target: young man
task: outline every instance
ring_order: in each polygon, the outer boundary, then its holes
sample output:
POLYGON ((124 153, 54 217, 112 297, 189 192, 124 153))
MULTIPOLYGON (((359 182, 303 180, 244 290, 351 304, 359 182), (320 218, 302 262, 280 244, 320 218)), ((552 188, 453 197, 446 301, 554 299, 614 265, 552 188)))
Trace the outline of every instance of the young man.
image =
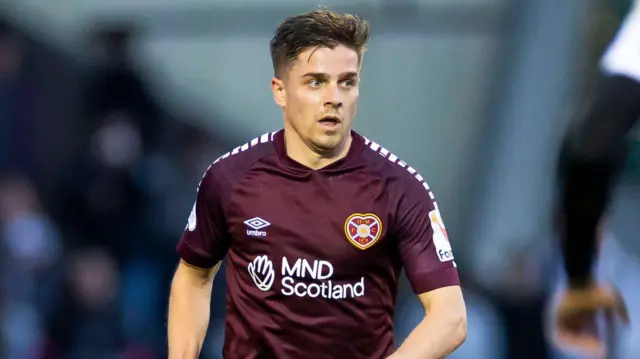
POLYGON ((284 130, 263 135, 217 159, 206 172, 198 188, 197 199, 178 249, 181 260, 172 284, 168 323, 170 359, 197 358, 207 330, 212 282, 223 258, 227 256, 227 319, 223 354, 226 359, 291 358, 442 358, 459 346, 466 337, 466 312, 451 247, 432 192, 418 173, 384 148, 352 131, 359 93, 359 77, 365 45, 369 37, 369 24, 354 16, 320 10, 288 18, 278 28, 270 44, 275 74, 272 80, 274 100, 284 113, 284 130), (397 351, 393 341, 393 315, 399 274, 403 267, 428 314, 397 351))
POLYGON ((592 268, 596 256, 597 230, 608 204, 616 173, 621 169, 625 153, 625 138, 640 116, 640 30, 640 9, 636 0, 618 33, 601 60, 601 66, 604 77, 594 102, 567 138, 561 174, 562 192, 561 196, 563 253, 568 288, 561 294, 555 316, 556 332, 568 344, 580 346, 587 351, 606 355, 605 342, 593 331, 584 329, 591 326, 599 312, 617 313, 626 318, 625 306, 619 295, 607 284, 598 283, 592 276, 592 268))

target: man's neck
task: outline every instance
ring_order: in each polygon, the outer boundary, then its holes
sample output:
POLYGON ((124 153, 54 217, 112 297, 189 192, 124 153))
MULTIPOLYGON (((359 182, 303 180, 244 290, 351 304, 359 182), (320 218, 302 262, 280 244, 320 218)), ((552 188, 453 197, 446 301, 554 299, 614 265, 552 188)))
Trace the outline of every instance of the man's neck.
POLYGON ((345 138, 342 144, 341 144, 332 151, 322 152, 315 150, 305 143, 293 129, 285 129, 284 134, 285 148, 288 156, 295 161, 305 166, 315 170, 325 167, 343 158, 348 154, 352 141, 352 136, 350 135, 345 138))

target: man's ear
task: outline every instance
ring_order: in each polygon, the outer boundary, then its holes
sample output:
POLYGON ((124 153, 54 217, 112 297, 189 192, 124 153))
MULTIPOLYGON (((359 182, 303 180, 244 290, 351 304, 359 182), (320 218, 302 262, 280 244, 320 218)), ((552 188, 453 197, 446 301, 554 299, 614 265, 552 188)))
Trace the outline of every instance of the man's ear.
POLYGON ((286 92, 283 80, 276 77, 272 77, 271 86, 275 102, 279 107, 284 108, 286 105, 286 92))

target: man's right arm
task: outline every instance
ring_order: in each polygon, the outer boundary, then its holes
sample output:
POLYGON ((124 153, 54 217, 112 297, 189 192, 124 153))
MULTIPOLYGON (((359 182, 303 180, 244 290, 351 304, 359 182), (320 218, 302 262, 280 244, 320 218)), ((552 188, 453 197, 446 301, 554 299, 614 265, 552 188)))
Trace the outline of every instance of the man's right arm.
POLYGON ((204 341, 209 323, 211 294, 213 282, 222 262, 218 262, 213 268, 206 269, 193 266, 181 260, 172 281, 169 304, 168 327, 169 359, 189 359, 198 358, 204 341))
POLYGON ((198 188, 196 200, 183 235, 177 247, 181 259, 173 279, 171 287, 168 320, 169 359, 194 359, 198 357, 204 341, 209 322, 211 294, 214 278, 219 269, 230 243, 224 207, 228 186, 225 178, 214 165, 207 170, 198 188))

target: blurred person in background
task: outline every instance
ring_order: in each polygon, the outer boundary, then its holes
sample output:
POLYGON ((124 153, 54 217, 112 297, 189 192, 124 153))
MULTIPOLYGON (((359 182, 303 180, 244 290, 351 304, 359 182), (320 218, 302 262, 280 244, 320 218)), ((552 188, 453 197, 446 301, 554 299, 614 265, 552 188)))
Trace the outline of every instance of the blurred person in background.
POLYGON ((158 206, 153 216, 156 220, 162 218, 161 224, 157 227, 167 238, 167 242, 171 248, 171 255, 175 256, 175 235, 181 233, 184 228, 184 220, 180 212, 185 208, 189 209, 193 206, 192 197, 192 190, 183 184, 197 182, 202 178, 202 174, 211 163, 211 159, 216 150, 210 138, 197 128, 185 125, 175 131, 177 141, 171 152, 171 156, 159 157, 154 158, 153 170, 149 171, 156 174, 150 180, 152 191, 156 197, 158 206))
POLYGON ((71 239, 76 238, 84 244, 93 244, 107 248, 119 258, 126 258, 132 248, 136 246, 136 229, 143 231, 143 212, 148 200, 145 191, 136 180, 135 167, 141 159, 141 143, 135 128, 125 114, 114 112, 104 119, 99 129, 91 138, 87 151, 80 152, 81 157, 72 170, 73 176, 69 176, 64 195, 65 211, 64 219, 66 227, 74 229, 76 233, 71 239))
POLYGON ((530 240, 524 240, 516 238, 506 242, 498 251, 495 246, 483 246, 478 248, 475 259, 477 264, 482 266, 482 270, 478 270, 468 273, 492 304, 503 328, 505 351, 506 358, 531 359, 548 358, 549 353, 543 333, 543 318, 541 314, 544 308, 545 299, 548 294, 549 270, 547 263, 550 246, 544 246, 550 241, 530 240))
POLYGON ((4 171, 15 170, 32 177, 36 174, 35 151, 37 144, 32 144, 32 138, 35 114, 31 101, 34 95, 33 82, 29 72, 24 70, 25 64, 25 57, 22 40, 18 33, 6 22, 0 18, 0 173, 4 171))
POLYGON ((15 174, 6 177, 0 181, 0 222, 2 227, 0 246, 0 306, 2 315, 0 319, 1 356, 5 358, 39 358, 50 349, 47 324, 53 315, 57 313, 60 296, 62 247, 61 238, 56 227, 44 211, 32 183, 23 176, 15 174))
POLYGON ((168 257, 169 245, 162 246, 157 218, 151 219, 149 215, 154 205, 151 177, 157 176, 149 164, 154 154, 161 151, 158 139, 163 129, 164 118, 158 105, 146 85, 141 73, 135 66, 131 49, 133 30, 126 26, 99 26, 92 39, 92 62, 84 83, 82 110, 84 140, 80 145, 74 159, 70 161, 67 179, 59 202, 65 205, 61 208, 63 224, 69 229, 68 243, 73 246, 94 246, 100 248, 114 261, 119 275, 121 307, 117 315, 121 316, 124 341, 146 347, 161 346, 163 301, 149 301, 149 298, 161 298, 165 282, 169 283, 169 270, 164 270, 163 259, 168 257))
POLYGON ((140 77, 132 68, 130 61, 130 35, 128 30, 115 27, 98 30, 92 45, 97 58, 89 69, 90 73, 85 82, 82 122, 87 126, 82 136, 84 140, 67 166, 69 173, 59 202, 64 203, 62 220, 67 228, 72 228, 77 232, 70 237, 71 242, 77 237, 85 244, 92 244, 108 248, 118 259, 125 258, 137 243, 131 229, 139 229, 140 233, 145 233, 144 211, 149 201, 139 174, 151 144, 152 124, 157 120, 153 105, 140 77), (84 243, 88 239, 92 243, 84 243))
POLYGON ((90 65, 84 93, 83 117, 88 121, 92 131, 102 126, 103 121, 114 113, 121 113, 136 130, 141 142, 144 151, 148 151, 157 145, 157 140, 162 128, 162 124, 160 120, 161 110, 143 78, 141 71, 136 67, 132 53, 132 44, 135 40, 135 29, 130 25, 103 25, 98 27, 92 39, 92 51, 94 61, 90 65))
POLYGON ((119 258, 123 258, 135 243, 130 228, 139 228, 143 233, 142 222, 144 208, 149 202, 139 174, 153 141, 153 134, 160 128, 155 105, 141 78, 132 65, 130 50, 131 34, 129 29, 107 27, 96 32, 92 48, 97 58, 89 69, 90 73, 85 83, 83 110, 82 115, 87 125, 86 140, 77 151, 77 157, 69 166, 74 175, 69 177, 70 182, 66 186, 66 221, 74 226, 82 226, 80 231, 95 244, 109 248, 119 258))
POLYGON ((86 53, 92 55, 89 68, 80 66, 82 62, 28 32, 21 31, 21 24, 0 22, 0 177, 4 178, 7 171, 19 171, 20 175, 7 176, 2 182, 0 254, 5 260, 0 261, 0 357, 58 359, 70 355, 82 356, 94 344, 123 358, 157 358, 166 346, 163 323, 166 303, 163 299, 175 267, 175 235, 183 232, 184 224, 169 220, 192 207, 191 194, 172 190, 189 188, 185 184, 200 178, 215 149, 210 138, 200 129, 175 121, 171 130, 163 124, 169 117, 155 101, 131 53, 133 35, 127 26, 99 26, 86 53), (92 280, 109 283, 106 267, 114 266, 117 279, 111 284, 117 289, 106 291, 99 301, 86 297, 89 279, 79 279, 80 270, 61 266, 63 239, 67 258, 91 258, 79 261, 112 262, 108 265, 89 265, 92 280), (34 176, 43 167, 30 156, 37 151, 60 176, 34 176), (68 322, 100 330, 96 340, 69 331, 68 322), (57 152, 62 141, 70 154, 56 158, 47 149, 57 152), (151 164, 158 155, 164 156, 164 172, 151 164), (164 216, 150 215, 154 206, 163 208, 164 216), (34 111, 45 123, 32 121, 34 111), (109 315, 95 315, 102 307, 109 315), (65 272, 68 285, 61 285, 65 272), (159 187, 164 196, 156 196, 159 187), (58 220, 55 226, 49 216, 58 220), (149 246, 149 242, 162 244, 149 246), (75 81, 82 74, 82 81, 75 81))
POLYGON ((573 342, 588 343, 598 343, 603 351, 605 344, 596 332, 585 329, 591 326, 598 313, 604 311, 613 314, 624 314, 624 304, 620 297, 608 283, 600 281, 593 276, 592 268, 596 257, 597 229, 608 206, 613 188, 626 156, 626 138, 640 116, 640 53, 637 49, 640 42, 640 7, 637 0, 632 6, 617 34, 601 59, 600 66, 603 77, 598 85, 595 98, 569 131, 563 149, 560 176, 561 187, 560 195, 562 251, 568 286, 559 294, 559 304, 555 312, 556 330, 561 338, 573 338, 573 342))
POLYGON ((503 318, 507 335, 507 346, 508 358, 549 358, 549 350, 544 337, 543 318, 540 314, 544 311, 545 299, 548 293, 548 273, 546 265, 548 256, 547 249, 538 242, 534 241, 527 241, 534 244, 528 247, 514 249, 503 255, 507 258, 507 265, 499 280, 500 291, 494 297, 503 318))
POLYGON ((125 346, 118 308, 119 276, 116 264, 112 256, 106 251, 98 247, 88 247, 78 249, 70 253, 69 266, 65 268, 64 296, 51 323, 54 338, 60 357, 68 359, 110 359, 115 358, 125 346))
MULTIPOLYGON (((193 205, 193 188, 188 184, 197 183, 202 178, 202 174, 210 164, 214 153, 219 153, 216 148, 216 143, 200 129, 186 125, 177 127, 172 133, 177 140, 169 153, 165 154, 161 153, 154 155, 148 163, 150 168, 147 172, 154 175, 149 178, 149 190, 152 195, 153 203, 149 218, 154 222, 153 236, 158 238, 158 247, 162 265, 156 266, 155 273, 162 273, 162 278, 170 279, 157 285, 161 285, 161 292, 166 294, 169 290, 170 280, 175 270, 175 238, 184 231, 184 219, 183 214, 189 211, 193 205)), ((216 284, 211 297, 211 327, 214 331, 216 327, 224 329, 225 307, 225 277, 223 267, 216 279, 216 284)), ((222 345, 213 333, 207 337, 208 342, 203 346, 203 356, 209 354, 214 358, 220 358, 222 345)), ((144 311, 135 310, 132 306, 127 305, 135 315, 130 316, 133 322, 128 327, 135 328, 140 325, 138 320, 140 313, 150 313, 148 306, 144 311)), ((136 270, 142 278, 148 278, 154 274, 141 272, 142 266, 136 266, 136 270)), ((165 315, 158 313, 154 311, 154 320, 165 315)), ((141 295, 138 301, 144 304, 146 299, 141 295)), ((130 281, 132 288, 137 288, 136 281, 130 281)), ((165 337, 164 329, 159 337, 165 337)), ((149 269, 153 265, 147 261, 149 269)))
POLYGON ((14 118, 14 96, 16 85, 18 78, 21 59, 21 54, 9 25, 0 19, 0 171, 5 171, 13 164, 10 162, 12 150, 11 133, 11 127, 15 123, 10 120, 14 118))

